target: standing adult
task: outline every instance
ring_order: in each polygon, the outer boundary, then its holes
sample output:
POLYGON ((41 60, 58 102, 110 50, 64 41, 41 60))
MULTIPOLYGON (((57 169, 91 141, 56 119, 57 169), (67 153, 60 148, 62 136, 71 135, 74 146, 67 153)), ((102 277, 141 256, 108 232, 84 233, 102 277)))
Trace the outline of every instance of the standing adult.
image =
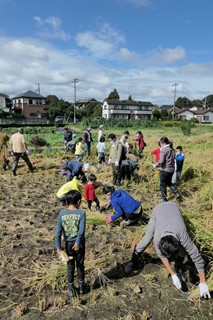
POLYGON ((112 133, 108 135, 109 142, 111 143, 110 155, 109 162, 111 165, 112 169, 113 181, 113 185, 120 185, 121 180, 121 176, 120 169, 122 158, 122 149, 123 147, 121 142, 117 140, 115 135, 112 133))
POLYGON ((68 151, 68 146, 69 142, 73 141, 72 140, 73 133, 72 130, 71 130, 67 127, 65 127, 64 130, 64 142, 65 150, 68 151))
POLYGON ((86 131, 84 133, 83 139, 85 142, 87 146, 88 157, 89 155, 90 157, 91 151, 91 143, 93 143, 93 140, 91 132, 91 128, 89 126, 86 131))
POLYGON ((136 268, 141 258, 141 256, 153 239, 155 246, 158 255, 161 259, 164 265, 170 274, 174 285, 178 289, 182 289, 182 283, 185 282, 185 277, 182 269, 183 267, 183 261, 186 254, 188 254, 194 263, 199 275, 200 283, 199 285, 201 297, 210 298, 208 286, 205 279, 204 266, 204 262, 197 248, 189 236, 180 210, 176 203, 170 202, 165 202, 154 207, 153 211, 144 236, 138 243, 135 248, 132 257, 131 262, 124 267, 126 273, 129 273, 136 268), (171 261, 175 262, 173 270, 170 263, 171 261))
POLYGON ((104 134, 104 132, 103 134, 104 130, 104 125, 100 125, 99 127, 98 136, 98 142, 100 142, 100 138, 105 135, 104 134))
POLYGON ((32 172, 35 170, 34 169, 29 159, 28 155, 29 153, 25 139, 22 128, 19 128, 17 132, 11 136, 10 142, 10 146, 13 158, 13 162, 12 169, 13 175, 16 176, 17 175, 16 171, 18 166, 19 159, 22 158, 26 163, 30 171, 32 172))
POLYGON ((162 137, 160 140, 160 148, 161 146, 160 153, 160 159, 157 163, 153 165, 155 167, 153 168, 159 167, 161 168, 160 173, 160 184, 161 200, 165 202, 165 201, 169 201, 167 199, 167 187, 171 188, 170 189, 175 195, 177 199, 180 197, 178 193, 174 187, 172 185, 172 177, 175 170, 175 152, 173 148, 172 149, 172 144, 167 137, 162 137))
POLYGON ((137 131, 136 134, 136 138, 133 140, 138 143, 138 148, 137 153, 140 158, 142 155, 143 150, 145 146, 145 144, 142 132, 141 131, 137 131))

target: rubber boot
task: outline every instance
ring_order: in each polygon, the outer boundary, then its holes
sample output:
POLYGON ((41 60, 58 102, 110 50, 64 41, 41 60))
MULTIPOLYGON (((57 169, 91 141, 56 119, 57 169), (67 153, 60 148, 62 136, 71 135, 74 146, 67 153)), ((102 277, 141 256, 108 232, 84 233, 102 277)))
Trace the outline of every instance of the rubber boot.
POLYGON ((75 291, 74 284, 72 283, 68 283, 68 295, 72 297, 76 296, 75 295, 75 291))
POLYGON ((127 262, 124 266, 124 272, 127 276, 128 275, 133 272, 133 271, 137 269, 141 262, 142 252, 137 252, 136 249, 135 247, 132 255, 131 261, 127 262))
POLYGON ((85 292, 85 285, 84 281, 79 281, 79 294, 84 294, 85 292))

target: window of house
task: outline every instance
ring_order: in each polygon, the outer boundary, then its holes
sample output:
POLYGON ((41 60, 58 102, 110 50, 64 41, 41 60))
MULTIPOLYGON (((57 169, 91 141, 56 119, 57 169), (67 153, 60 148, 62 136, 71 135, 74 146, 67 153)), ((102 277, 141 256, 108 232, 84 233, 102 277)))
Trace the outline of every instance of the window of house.
POLYGON ((41 118, 46 118, 47 117, 47 113, 41 113, 41 118))
POLYGON ((208 121, 209 120, 209 116, 204 116, 204 120, 208 121))
POLYGON ((31 118, 32 117, 36 117, 35 116, 37 117, 37 113, 30 113, 31 118))
POLYGON ((31 99, 29 99, 29 105, 32 105, 33 104, 33 100, 31 99))

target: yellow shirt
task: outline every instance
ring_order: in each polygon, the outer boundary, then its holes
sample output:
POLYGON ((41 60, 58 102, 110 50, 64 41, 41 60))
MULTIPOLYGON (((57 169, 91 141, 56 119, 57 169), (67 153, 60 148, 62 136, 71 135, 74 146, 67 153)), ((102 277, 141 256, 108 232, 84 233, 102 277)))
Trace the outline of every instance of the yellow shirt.
POLYGON ((81 142, 77 142, 79 143, 76 143, 76 148, 75 155, 80 155, 84 153, 83 147, 81 142))
POLYGON ((57 198, 61 198, 68 192, 72 190, 76 190, 80 192, 83 197, 84 190, 83 186, 80 184, 79 179, 78 181, 76 177, 75 176, 72 180, 66 183, 58 190, 57 195, 56 193, 57 198))

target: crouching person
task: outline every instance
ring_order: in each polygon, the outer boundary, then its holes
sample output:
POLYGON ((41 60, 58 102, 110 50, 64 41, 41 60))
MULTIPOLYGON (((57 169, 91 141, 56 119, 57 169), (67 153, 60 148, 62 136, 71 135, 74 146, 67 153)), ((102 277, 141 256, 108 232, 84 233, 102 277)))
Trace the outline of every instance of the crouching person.
POLYGON ((136 200, 125 191, 121 189, 115 190, 116 189, 112 186, 104 186, 103 189, 103 193, 106 194, 107 198, 110 199, 110 205, 114 208, 116 212, 113 216, 108 216, 106 219, 106 223, 110 223, 121 217, 123 220, 124 227, 134 223, 137 223, 141 218, 143 210, 140 202, 136 200))
POLYGON ((182 215, 176 203, 170 202, 166 202, 156 206, 153 211, 144 236, 135 247, 132 257, 131 262, 126 264, 124 267, 125 272, 129 273, 135 269, 144 251, 153 239, 158 256, 160 257, 164 265, 170 274, 172 278, 173 283, 177 289, 182 289, 182 284, 186 281, 182 268, 184 257, 186 253, 190 256, 197 269, 200 281, 199 285, 200 291, 200 296, 206 298, 210 298, 208 286, 205 280, 204 266, 204 262, 197 248, 190 238, 188 234, 182 215), (174 271, 171 266, 170 261, 174 261, 174 271))
POLYGON ((63 202, 61 203, 66 204, 66 201, 68 197, 69 199, 69 192, 72 190, 76 190, 80 192, 83 198, 84 190, 84 185, 86 184, 87 180, 87 179, 85 175, 82 175, 78 180, 77 177, 75 177, 70 181, 66 182, 65 184, 61 186, 56 195, 58 201, 63 202))
POLYGON ((75 268, 76 263, 79 283, 79 293, 82 294, 84 293, 84 268, 85 246, 85 234, 86 216, 85 211, 79 209, 81 202, 81 195, 79 191, 75 190, 72 190, 68 193, 66 201, 68 206, 67 209, 60 211, 56 228, 56 245, 57 253, 59 256, 62 249, 61 240, 62 233, 64 235, 65 243, 65 249, 68 257, 72 257, 67 263, 68 287, 68 294, 71 296, 75 296, 74 278, 75 268))

